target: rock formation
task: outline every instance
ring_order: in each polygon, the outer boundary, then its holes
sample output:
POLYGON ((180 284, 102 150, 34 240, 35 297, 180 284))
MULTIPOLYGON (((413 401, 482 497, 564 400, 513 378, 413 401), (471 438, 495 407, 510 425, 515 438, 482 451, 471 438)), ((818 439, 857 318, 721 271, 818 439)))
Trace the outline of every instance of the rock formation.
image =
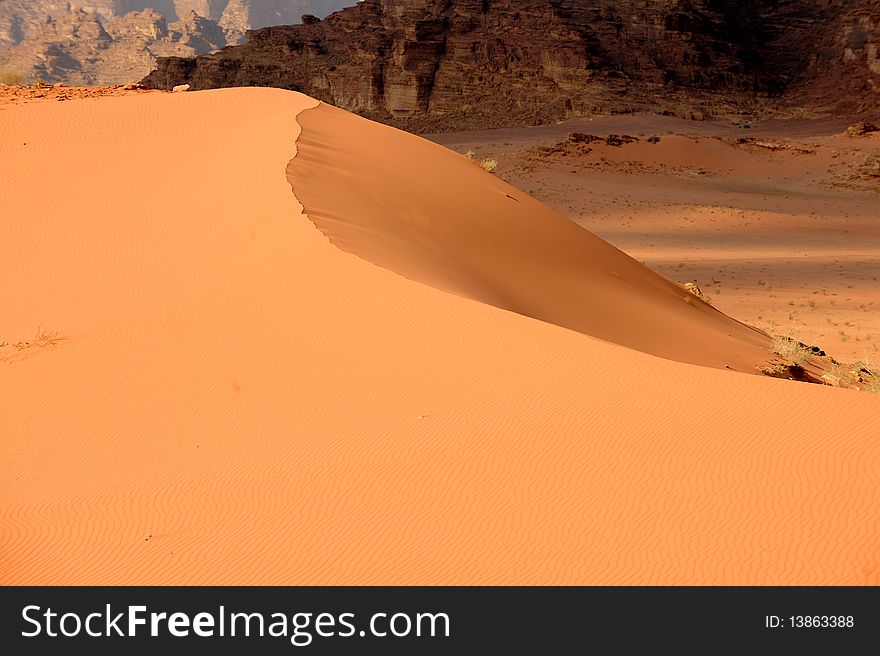
POLYGON ((195 89, 242 85, 265 85, 296 89, 360 114, 413 129, 477 128, 545 122, 597 112, 658 111, 697 119, 713 115, 750 117, 771 107, 857 114, 871 112, 880 99, 880 1, 870 0, 368 0, 323 19, 305 18, 302 25, 250 31, 247 43, 198 58, 164 58, 144 83, 160 89, 187 82, 195 89))
POLYGON ((242 38, 248 30, 269 26, 299 23, 303 15, 313 15, 323 17, 346 6, 354 5, 357 0, 230 0, 214 2, 213 16, 229 35, 237 35, 242 38))
POLYGON ((850 114, 863 117, 880 118, 877 108, 880 104, 880 0, 829 0, 815 3, 822 5, 820 19, 801 42, 791 44, 790 58, 795 59, 795 53, 806 61, 800 75, 787 91, 786 103, 793 106, 806 105, 826 112, 850 114))
POLYGON ((303 14, 323 16, 356 2, 356 0, 0 0, 0 47, 14 45, 31 35, 40 33, 39 26, 49 17, 58 18, 73 10, 82 9, 103 19, 110 19, 135 11, 139 12, 148 9, 156 10, 170 23, 186 18, 191 12, 222 25, 231 32, 243 34, 247 30, 273 25, 298 23, 303 14))
POLYGON ((247 30, 268 25, 299 22, 303 14, 325 15, 356 0, 0 0, 0 66, 16 70, 29 79, 72 84, 113 84, 140 79, 154 67, 158 56, 193 56, 210 52, 229 44, 242 43, 247 30))
POLYGON ((169 25, 162 15, 151 9, 102 20, 98 15, 78 9, 54 18, 48 18, 41 26, 41 31, 25 39, 15 46, 0 51, 0 62, 34 80, 84 85, 109 85, 138 79, 155 64, 156 57, 172 55, 184 56, 205 53, 221 48, 227 43, 223 30, 214 22, 193 14, 169 25))

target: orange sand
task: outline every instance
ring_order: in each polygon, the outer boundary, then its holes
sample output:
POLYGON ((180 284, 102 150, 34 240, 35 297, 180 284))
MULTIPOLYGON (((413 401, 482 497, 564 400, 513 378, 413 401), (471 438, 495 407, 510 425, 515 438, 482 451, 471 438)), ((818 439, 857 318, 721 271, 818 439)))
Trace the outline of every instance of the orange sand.
POLYGON ((451 151, 412 136, 354 116, 325 104, 301 118, 305 133, 298 143, 299 151, 288 170, 296 194, 318 226, 336 245, 413 279, 610 341, 676 360, 756 373, 770 359, 767 336, 736 322, 552 210, 451 151))
POLYGON ((842 362, 863 361, 880 368, 880 170, 865 168, 865 161, 880 161, 880 132, 854 138, 845 135, 846 121, 766 121, 747 129, 714 122, 692 122, 666 117, 636 115, 572 120, 559 125, 470 133, 436 135, 432 138, 462 153, 473 148, 480 158, 497 158, 499 175, 657 271, 677 281, 696 281, 718 310, 772 334, 790 334, 807 343, 818 345, 842 362), (643 141, 616 147, 594 142, 586 147, 548 155, 539 149, 567 138, 574 131, 604 136, 610 133, 641 136, 643 141), (645 143, 649 136, 661 137, 660 143, 645 143))
MULTIPOLYGON (((437 287, 446 274, 442 249, 469 241, 467 226, 483 231, 487 207, 509 202, 499 181, 455 157, 331 109, 299 94, 270 89, 238 89, 186 94, 153 94, 7 107, 0 132, 0 200, 5 228, 0 247, 3 311, 0 315, 0 469, 0 584, 880 584, 880 399, 872 395, 735 373, 667 360, 414 281, 337 248, 304 216, 284 174, 303 121, 304 179, 291 167, 295 190, 319 206, 315 222, 338 208, 338 220, 375 232, 366 240, 394 266, 407 260, 437 287), (411 243, 390 244, 384 217, 402 207, 429 226, 442 224, 448 205, 429 206, 396 175, 413 167, 431 173, 433 185, 468 195, 449 234, 432 243, 432 260, 411 261, 411 243), (358 171, 375 179, 374 169, 390 173, 357 205, 358 171), (354 173, 352 153, 381 136, 385 147, 368 150, 354 173)), ((645 350, 739 356, 758 346, 739 339, 714 346, 708 336, 730 320, 687 303, 693 322, 684 322, 670 285, 631 263, 619 314, 594 306, 592 332, 645 350), (690 332, 669 344, 630 341, 674 325, 690 332), (635 299, 649 299, 641 321, 635 299)), ((552 276, 572 244, 559 243, 557 261, 548 236, 527 269, 511 268, 501 280, 532 303, 535 291, 524 275, 552 276)), ((598 241, 573 233, 535 203, 512 219, 525 230, 532 211, 589 250, 595 274, 624 259, 598 241)), ((481 289, 469 258, 458 269, 461 293, 481 289)), ((552 310, 551 322, 565 324, 569 291, 552 310)), ((583 268, 585 287, 604 290, 583 268)), ((507 257, 489 258, 494 274, 507 257)))

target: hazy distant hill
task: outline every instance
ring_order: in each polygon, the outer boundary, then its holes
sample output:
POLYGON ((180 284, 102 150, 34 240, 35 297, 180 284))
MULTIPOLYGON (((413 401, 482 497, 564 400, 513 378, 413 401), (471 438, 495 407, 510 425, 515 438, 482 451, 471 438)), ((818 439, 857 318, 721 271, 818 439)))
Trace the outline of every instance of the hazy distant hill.
POLYGON ((355 0, 0 0, 0 67, 18 71, 29 80, 37 79, 74 84, 110 84, 140 79, 152 69, 158 56, 192 56, 207 53, 229 44, 242 43, 247 30, 273 25, 299 23, 303 14, 323 17, 340 8, 355 4, 355 0))

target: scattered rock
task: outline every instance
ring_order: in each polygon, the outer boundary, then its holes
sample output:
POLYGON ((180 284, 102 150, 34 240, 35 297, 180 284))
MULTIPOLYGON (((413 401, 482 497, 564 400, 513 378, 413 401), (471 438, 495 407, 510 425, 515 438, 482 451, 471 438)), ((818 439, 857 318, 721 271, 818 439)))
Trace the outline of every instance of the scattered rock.
POLYGON ((860 137, 872 133, 880 131, 880 128, 874 124, 866 122, 860 122, 848 127, 846 131, 846 134, 851 137, 860 137))
POLYGON ((753 145, 767 150, 774 151, 782 150, 786 148, 784 144, 774 142, 762 141, 751 141, 753 145))
POLYGON ((572 143, 592 143, 598 141, 603 141, 602 138, 597 136, 579 132, 574 132, 569 135, 568 140, 572 143))
POLYGON ((789 141, 770 141, 757 139, 749 137, 739 137, 728 142, 748 150, 760 152, 765 151, 773 152, 786 151, 801 155, 811 155, 816 153, 816 147, 789 141))
POLYGON ((857 171, 857 177, 866 180, 880 180, 880 156, 873 155, 866 158, 866 159, 859 167, 857 171))
POLYGON ((605 140, 607 145, 617 147, 623 146, 623 145, 640 141, 639 137, 635 137, 630 135, 621 135, 611 134, 605 140))
POLYGON ((762 373, 768 377, 818 384, 824 384, 823 380, 808 372, 801 365, 792 365, 781 363, 777 363, 761 369, 762 373))
POLYGON ((696 283, 688 282, 683 285, 683 288, 688 292, 701 299, 705 298, 701 290, 696 283))
MULTIPOLYGON (((36 99, 61 102, 73 99, 123 95, 131 92, 119 86, 94 86, 82 87, 70 86, 54 87, 42 89, 31 87, 0 87, 0 107, 7 104, 12 104, 32 102, 36 99)), ((146 91, 137 90, 142 93, 146 91)))
POLYGON ((180 85, 172 87, 172 93, 179 93, 188 92, 191 88, 191 84, 184 84, 180 85))

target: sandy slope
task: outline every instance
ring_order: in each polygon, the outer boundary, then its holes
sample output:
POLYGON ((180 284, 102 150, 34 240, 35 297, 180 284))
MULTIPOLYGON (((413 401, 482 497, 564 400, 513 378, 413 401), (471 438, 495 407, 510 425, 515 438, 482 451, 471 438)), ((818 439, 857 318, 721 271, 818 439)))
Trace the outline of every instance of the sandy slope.
POLYGON ((351 115, 325 104, 301 118, 305 131, 288 171, 296 194, 317 226, 339 247, 416 280, 610 341, 676 360, 755 373, 770 359, 768 337, 729 318, 582 228, 460 156, 424 140, 351 115))
MULTIPOLYGON (((0 136, 0 200, 5 228, 0 247, 3 312, 0 317, 0 404, 0 491, 0 583, 179 584, 775 583, 880 583, 880 446, 875 423, 880 400, 870 395, 739 374, 665 360, 414 282, 335 247, 305 218, 284 174, 299 130, 295 117, 317 103, 292 92, 240 89, 170 96, 162 94, 13 107, 4 113, 0 136), (25 346, 40 325, 64 339, 25 346)), ((356 137, 359 120, 334 112, 306 111, 304 144, 325 129, 356 137)), ((345 148, 314 157, 323 175, 350 176, 345 148)), ((380 190, 435 221, 432 211, 390 178, 380 190)), ((420 165, 458 180, 457 162, 445 166, 428 155, 420 165)), ((476 170, 474 186, 496 195, 498 182, 476 170)), ((485 217, 463 203, 459 209, 476 225, 485 217)), ((401 155, 386 147, 382 157, 399 160, 401 155)), ((346 208, 345 185, 335 195, 346 208)))
POLYGON ((843 362, 866 361, 880 368, 880 168, 880 132, 854 138, 846 135, 846 121, 766 121, 744 128, 718 122, 692 122, 666 117, 634 115, 571 120, 563 124, 522 129, 439 135, 431 138, 462 153, 474 148, 480 156, 498 159, 499 175, 657 271, 677 281, 696 281, 719 310, 770 333, 789 334, 821 347, 843 362), (593 142, 586 153, 572 147, 550 155, 541 149, 567 139, 571 133, 641 135, 643 141, 618 147, 593 142), (645 143, 645 137, 661 137, 658 144, 645 143))

